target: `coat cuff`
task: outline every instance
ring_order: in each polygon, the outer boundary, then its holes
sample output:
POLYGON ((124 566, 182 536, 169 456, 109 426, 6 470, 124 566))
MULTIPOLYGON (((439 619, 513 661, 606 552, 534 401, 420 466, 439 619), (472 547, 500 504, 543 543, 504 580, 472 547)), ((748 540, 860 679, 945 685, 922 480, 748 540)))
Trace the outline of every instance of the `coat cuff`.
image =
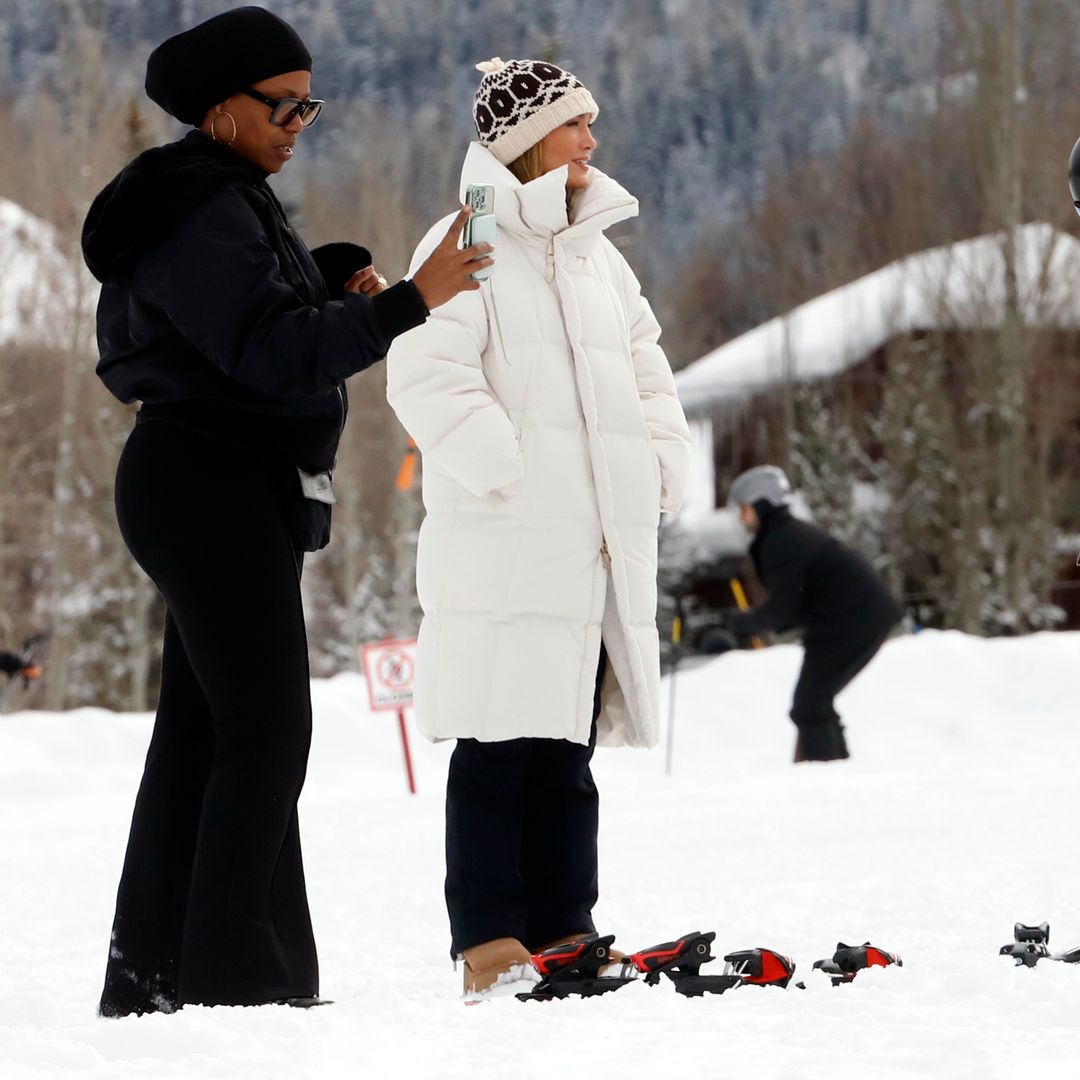
POLYGON ((394 338, 426 321, 429 311, 418 290, 411 280, 403 280, 373 297, 372 304, 380 329, 388 345, 394 338))

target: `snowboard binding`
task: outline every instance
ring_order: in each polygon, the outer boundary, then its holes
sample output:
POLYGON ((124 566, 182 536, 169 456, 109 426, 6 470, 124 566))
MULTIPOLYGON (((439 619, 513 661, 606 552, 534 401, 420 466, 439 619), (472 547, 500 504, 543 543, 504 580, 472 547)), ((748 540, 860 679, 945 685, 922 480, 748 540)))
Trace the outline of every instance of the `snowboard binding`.
POLYGON ((999 954, 1013 957, 1017 966, 1035 967, 1041 958, 1067 963, 1080 963, 1080 946, 1058 954, 1052 954, 1048 948, 1050 927, 1047 921, 1035 926, 1016 923, 1014 927, 1014 942, 1001 947, 999 954))
POLYGON ((556 945, 530 957, 541 978, 531 991, 518 993, 517 998, 522 1001, 564 999, 572 995, 587 997, 610 992, 636 980, 637 975, 628 973, 626 961, 618 975, 600 975, 600 969, 612 964, 610 948, 615 939, 614 935, 601 936, 594 933, 564 944, 556 945))
POLYGON ((796 969, 796 963, 790 958, 767 948, 755 948, 729 953, 724 956, 726 974, 739 975, 745 985, 776 986, 787 989, 796 969))
POLYGON ((819 970, 830 978, 833 986, 842 985, 853 981, 858 972, 869 967, 903 966, 901 956, 870 945, 869 941, 860 946, 849 946, 839 942, 832 958, 815 961, 812 969, 819 970))
POLYGON ((647 985, 656 986, 664 974, 673 982, 677 992, 689 997, 701 996, 706 993, 721 993, 746 981, 743 974, 729 973, 710 975, 700 975, 700 966, 715 959, 710 948, 716 936, 715 932, 693 931, 674 941, 668 942, 631 954, 628 959, 643 976, 647 985))

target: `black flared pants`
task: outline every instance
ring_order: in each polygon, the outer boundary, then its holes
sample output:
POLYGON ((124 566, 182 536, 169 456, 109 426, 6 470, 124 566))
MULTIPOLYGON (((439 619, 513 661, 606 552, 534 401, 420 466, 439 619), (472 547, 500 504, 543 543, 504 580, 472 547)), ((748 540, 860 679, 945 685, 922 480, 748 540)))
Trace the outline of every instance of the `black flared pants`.
POLYGON ((164 419, 137 423, 121 455, 116 482, 117 515, 126 544, 163 595, 167 609, 160 695, 153 733, 136 802, 118 895, 101 1009, 103 1016, 171 1009, 182 1003, 253 1004, 318 994, 318 968, 305 888, 296 805, 304 779, 311 736, 311 709, 306 640, 299 584, 299 559, 284 519, 281 471, 236 445, 164 419))
POLYGON ((891 625, 880 629, 871 636, 861 638, 839 637, 810 639, 805 642, 804 658, 794 693, 790 717, 797 726, 824 725, 838 722, 840 718, 835 708, 834 699, 869 663, 881 648, 892 629, 891 625))
POLYGON ((560 739, 523 738, 494 743, 459 738, 450 762, 446 802, 446 899, 451 925, 451 955, 456 957, 470 947, 503 937, 516 938, 532 950, 568 935, 594 931, 592 911, 598 896, 597 851, 599 796, 590 771, 606 656, 602 648, 594 698, 592 732, 587 746, 560 739))

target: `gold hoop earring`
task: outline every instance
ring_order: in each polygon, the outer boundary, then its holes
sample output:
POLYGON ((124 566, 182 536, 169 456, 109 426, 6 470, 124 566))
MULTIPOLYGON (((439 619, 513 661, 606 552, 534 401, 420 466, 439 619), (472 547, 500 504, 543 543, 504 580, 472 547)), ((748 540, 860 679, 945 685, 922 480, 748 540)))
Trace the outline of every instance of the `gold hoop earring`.
POLYGON ((235 120, 228 111, 222 110, 221 112, 214 115, 211 124, 211 134, 214 141, 221 142, 217 135, 215 130, 216 120, 221 116, 227 116, 232 124, 232 133, 231 137, 224 145, 231 147, 235 141, 237 134, 237 128, 235 120))

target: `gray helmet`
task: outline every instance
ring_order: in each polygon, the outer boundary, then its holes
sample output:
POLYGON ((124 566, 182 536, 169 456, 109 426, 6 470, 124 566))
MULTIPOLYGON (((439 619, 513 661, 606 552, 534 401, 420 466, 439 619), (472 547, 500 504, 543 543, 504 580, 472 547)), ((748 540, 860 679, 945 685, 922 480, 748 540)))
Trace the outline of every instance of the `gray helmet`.
POLYGON ((783 470, 775 466, 766 465, 749 469, 738 476, 732 483, 728 497, 728 505, 752 504, 759 500, 764 499, 776 506, 787 506, 791 493, 791 486, 783 470))

